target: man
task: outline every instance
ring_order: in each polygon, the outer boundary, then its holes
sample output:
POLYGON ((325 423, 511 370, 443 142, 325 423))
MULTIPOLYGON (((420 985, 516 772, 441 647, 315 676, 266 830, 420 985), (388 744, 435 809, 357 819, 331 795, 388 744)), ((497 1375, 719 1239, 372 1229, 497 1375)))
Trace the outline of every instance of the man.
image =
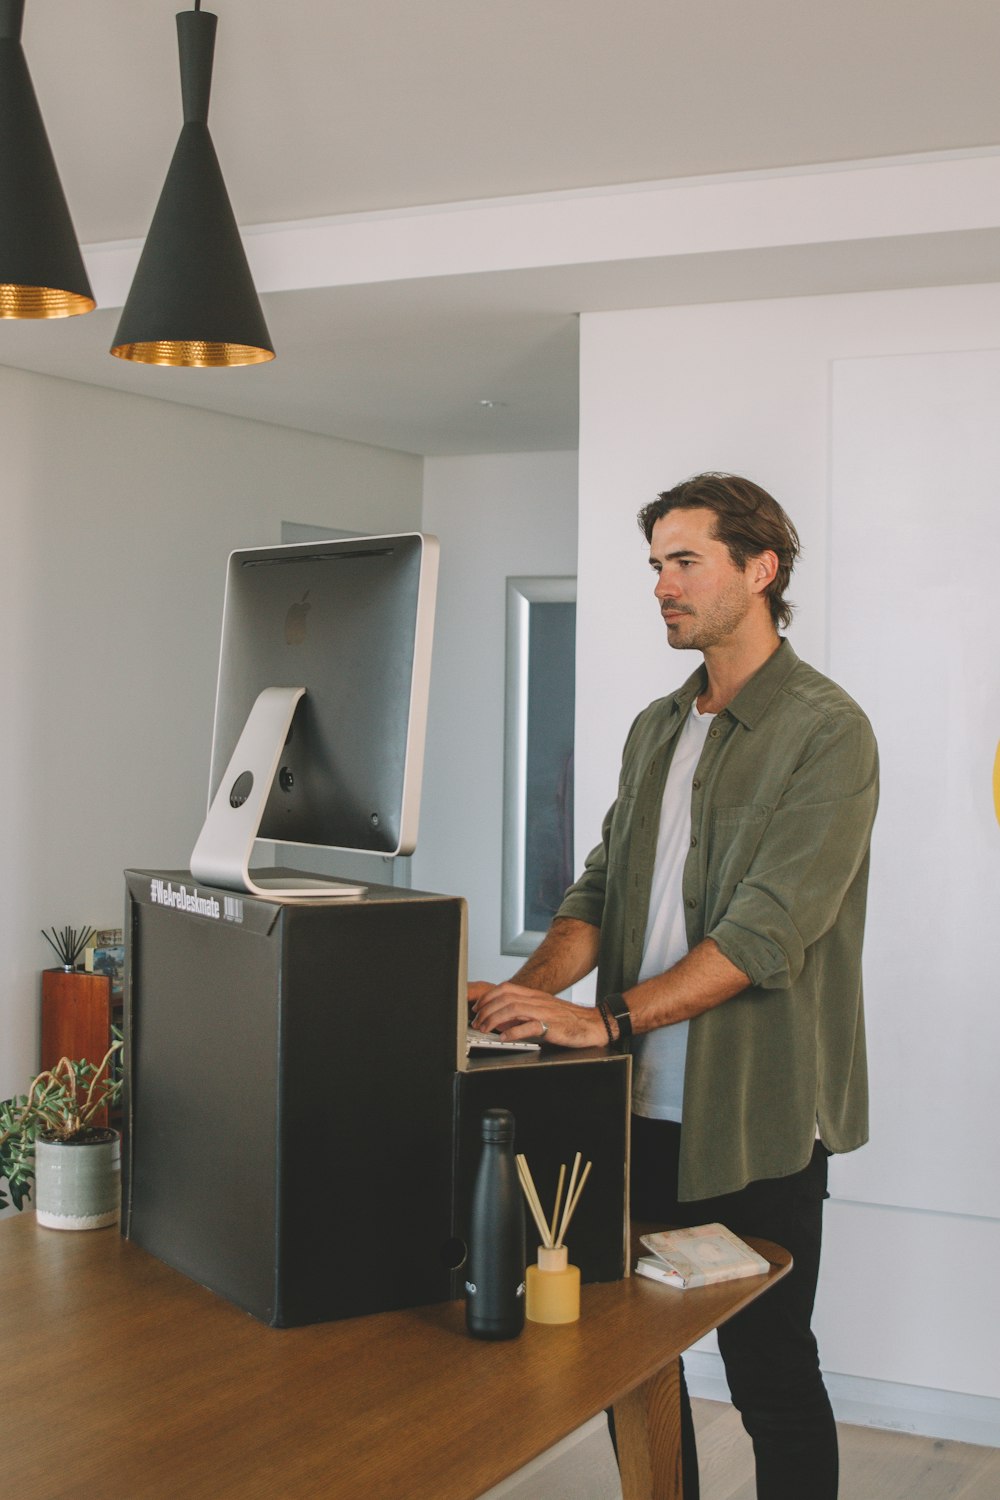
MULTIPOLYGON (((574 1047, 633 1041, 632 1208, 634 1216, 678 1225, 722 1221, 739 1234, 769 1238, 792 1251, 793 1273, 718 1333, 730 1391, 754 1444, 759 1500, 833 1500, 838 1491, 836 1431, 810 1326, 818 1270, 827 1155, 856 1148, 867 1139, 867 1093, 860 967, 871 829, 877 803, 877 752, 869 721, 841 688, 799 660, 780 632, 792 615, 784 595, 799 547, 795 529, 774 498, 737 476, 704 473, 665 492, 639 514, 669 645, 703 652, 704 663, 680 689, 640 713, 626 740, 617 800, 605 820, 602 837, 539 948, 509 983, 469 987, 479 1028, 574 1047), (596 966, 598 1002, 592 1009, 555 997, 596 966)), ((697 1468, 685 1391, 685 1497, 697 1497, 697 1468)))

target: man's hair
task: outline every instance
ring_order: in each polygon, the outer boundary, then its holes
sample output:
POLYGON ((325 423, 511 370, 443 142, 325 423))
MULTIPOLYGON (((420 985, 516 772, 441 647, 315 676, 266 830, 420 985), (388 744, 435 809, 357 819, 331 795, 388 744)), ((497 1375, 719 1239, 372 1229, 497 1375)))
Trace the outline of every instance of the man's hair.
POLYGON ((725 544, 734 565, 742 570, 751 558, 767 550, 773 551, 778 559, 777 574, 764 593, 776 628, 786 628, 791 621, 793 605, 783 597, 801 547, 796 529, 778 502, 762 488, 747 479, 732 474, 709 472, 693 477, 662 493, 639 512, 638 523, 649 542, 657 520, 673 510, 703 508, 714 514, 714 537, 725 544))

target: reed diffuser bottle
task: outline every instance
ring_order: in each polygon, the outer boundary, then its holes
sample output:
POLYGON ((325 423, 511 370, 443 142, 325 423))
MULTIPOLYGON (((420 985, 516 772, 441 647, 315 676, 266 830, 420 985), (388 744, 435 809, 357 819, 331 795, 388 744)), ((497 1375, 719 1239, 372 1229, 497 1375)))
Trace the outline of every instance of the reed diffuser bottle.
POLYGON ((468 1331, 475 1337, 497 1340, 514 1338, 523 1331, 525 1312, 525 1222, 523 1201, 513 1149, 515 1124, 513 1115, 505 1109, 489 1109, 482 1116, 482 1152, 474 1189, 469 1231, 469 1250, 466 1271, 466 1318, 468 1331))
POLYGON ((516 1158, 523 1193, 528 1203, 542 1242, 537 1252, 537 1264, 528 1266, 526 1276, 526 1317, 533 1322, 559 1324, 575 1322, 580 1316, 580 1269, 569 1263, 565 1235, 593 1165, 589 1160, 578 1180, 582 1154, 576 1152, 564 1204, 563 1191, 566 1180, 566 1165, 561 1165, 551 1222, 546 1218, 527 1160, 523 1155, 516 1158))

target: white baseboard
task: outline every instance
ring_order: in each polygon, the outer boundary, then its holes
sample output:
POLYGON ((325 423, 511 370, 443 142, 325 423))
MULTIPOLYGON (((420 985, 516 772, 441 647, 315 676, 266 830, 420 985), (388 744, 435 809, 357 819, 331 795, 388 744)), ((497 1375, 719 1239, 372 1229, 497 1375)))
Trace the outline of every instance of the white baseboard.
MULTIPOLYGON (((1000 1399, 894 1383, 824 1371, 824 1377, 836 1418, 840 1422, 1000 1448, 1000 1399)), ((690 1395, 707 1399, 729 1401, 729 1396, 720 1355, 711 1351, 692 1350, 683 1358, 690 1395)))

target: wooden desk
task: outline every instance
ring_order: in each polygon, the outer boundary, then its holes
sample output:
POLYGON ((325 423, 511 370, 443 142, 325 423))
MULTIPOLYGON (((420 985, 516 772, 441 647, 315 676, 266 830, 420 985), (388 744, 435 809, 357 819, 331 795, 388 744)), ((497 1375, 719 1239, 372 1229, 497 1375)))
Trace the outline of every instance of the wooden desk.
POLYGON ((63 1500, 96 1493, 108 1500, 279 1500, 286 1496, 332 1500, 472 1500, 606 1407, 615 1406, 626 1500, 664 1500, 678 1494, 676 1356, 771 1285, 790 1265, 784 1251, 756 1242, 775 1266, 770 1275, 682 1293, 638 1278, 583 1288, 581 1322, 561 1328, 529 1324, 517 1340, 489 1345, 465 1336, 463 1304, 451 1303, 296 1329, 270 1329, 181 1276, 109 1230, 71 1233, 40 1229, 28 1213, 0 1224, 0 1408, 3 1414, 3 1492, 33 1500, 63 1500))

